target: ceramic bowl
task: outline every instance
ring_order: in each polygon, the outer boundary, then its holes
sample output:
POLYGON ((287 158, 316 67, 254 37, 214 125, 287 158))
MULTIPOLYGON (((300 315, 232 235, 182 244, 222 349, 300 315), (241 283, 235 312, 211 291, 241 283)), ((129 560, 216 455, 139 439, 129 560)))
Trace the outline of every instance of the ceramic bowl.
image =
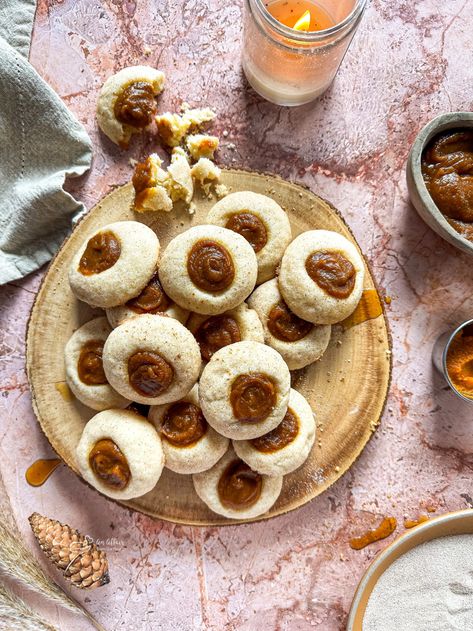
POLYGON ((434 203, 425 185, 421 170, 421 159, 424 148, 433 137, 448 129, 473 128, 473 113, 467 112, 455 112, 440 115, 427 124, 418 134, 411 148, 406 167, 407 183, 411 201, 418 213, 429 226, 450 244, 473 256, 473 243, 462 236, 450 225, 434 203))
POLYGON ((402 555, 418 545, 442 536, 466 534, 473 534, 473 510, 463 510, 434 518, 415 527, 400 536, 384 550, 377 555, 363 576, 356 591, 350 611, 347 626, 347 631, 363 631, 363 619, 368 601, 375 586, 380 577, 391 564, 402 555))

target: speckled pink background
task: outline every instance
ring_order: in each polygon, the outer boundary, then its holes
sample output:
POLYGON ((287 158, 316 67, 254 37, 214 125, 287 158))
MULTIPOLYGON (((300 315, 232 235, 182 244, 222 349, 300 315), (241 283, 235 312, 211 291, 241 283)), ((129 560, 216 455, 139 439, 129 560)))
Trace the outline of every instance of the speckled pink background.
MULTIPOLYGON (((388 311, 394 342, 394 371, 391 395, 381 427, 355 466, 328 492, 294 513, 259 524, 208 529, 175 526, 128 512, 83 485, 69 470, 62 466, 42 488, 29 488, 24 479, 25 468, 36 459, 53 455, 33 416, 24 368, 24 337, 28 314, 44 271, 0 289, 1 470, 22 532, 33 547, 26 519, 35 510, 70 523, 102 542, 109 555, 112 583, 99 591, 78 595, 108 629, 219 630, 342 631, 356 584, 371 559, 387 542, 378 543, 358 552, 349 549, 349 538, 376 524, 383 515, 395 515, 402 525, 403 515, 415 517, 430 504, 439 513, 471 506, 473 455, 472 408, 452 395, 430 365, 431 343, 441 331, 473 315, 472 260, 442 241, 418 218, 407 198, 404 169, 409 147, 420 127, 439 112, 472 109, 471 74, 473 7, 472 0, 372 0, 332 89, 315 104, 291 110, 267 104, 246 86, 239 64, 242 2, 211 0, 39 0, 30 60, 85 125, 94 141, 95 159, 91 173, 70 188, 89 206, 130 177, 129 157, 145 156, 154 145, 149 138, 137 141, 125 155, 97 132, 93 114, 97 93, 106 76, 128 64, 154 63, 167 73, 167 88, 160 101, 162 109, 178 107, 182 100, 217 108, 216 133, 230 132, 219 153, 219 163, 274 172, 302 182, 335 204, 342 212, 369 259, 380 288, 393 299, 388 311)), ((60 629, 81 631, 91 627, 55 608, 42 609, 60 629)))

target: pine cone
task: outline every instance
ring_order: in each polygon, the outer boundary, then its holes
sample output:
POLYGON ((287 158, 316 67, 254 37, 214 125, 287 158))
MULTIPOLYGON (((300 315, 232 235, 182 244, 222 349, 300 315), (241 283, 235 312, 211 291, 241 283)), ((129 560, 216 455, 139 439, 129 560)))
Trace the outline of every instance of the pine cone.
POLYGON ((110 580, 108 570, 108 562, 105 552, 99 550, 89 537, 81 535, 77 530, 56 520, 50 519, 35 512, 29 518, 30 525, 37 540, 42 550, 57 568, 61 570, 65 578, 75 586, 82 589, 90 589, 108 584, 110 580))

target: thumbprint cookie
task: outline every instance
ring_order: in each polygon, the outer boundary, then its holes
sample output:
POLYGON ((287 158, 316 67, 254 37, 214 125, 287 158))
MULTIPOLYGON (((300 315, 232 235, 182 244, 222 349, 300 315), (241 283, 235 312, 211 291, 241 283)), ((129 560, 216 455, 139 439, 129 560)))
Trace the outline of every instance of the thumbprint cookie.
POLYGON ((154 487, 160 478, 164 463, 164 457, 160 438, 152 424, 131 410, 111 409, 100 412, 90 419, 84 429, 76 450, 77 465, 84 479, 103 494, 118 500, 126 500, 144 495, 154 487))
POLYGON ((280 353, 287 364, 290 370, 300 369, 319 359, 325 351, 330 341, 331 325, 315 325, 301 318, 291 311, 283 299, 279 291, 277 279, 273 279, 261 285, 254 291, 248 300, 248 304, 256 311, 263 326, 266 343, 280 353))
POLYGON ((183 474, 199 473, 210 468, 221 458, 228 448, 229 440, 216 432, 213 428, 209 426, 201 410, 198 395, 198 389, 195 385, 188 395, 179 401, 165 405, 151 407, 148 417, 154 424, 162 440, 162 444, 165 457, 165 466, 175 472, 183 474))
POLYGON ((291 229, 288 217, 284 210, 272 199, 260 194, 248 191, 231 193, 215 204, 207 216, 208 223, 215 224, 231 230, 243 236, 249 243, 256 254, 258 265, 257 285, 274 277, 283 254, 291 239, 291 229))
POLYGON ((305 462, 312 448, 315 439, 316 425, 314 415, 308 402, 300 393, 291 388, 288 409, 283 419, 277 427, 270 432, 258 438, 242 441, 233 441, 233 446, 237 455, 254 470, 267 475, 284 475, 292 472, 305 462))
POLYGON ((123 304, 138 295, 147 284, 154 273, 157 265, 160 249, 158 237, 149 227, 138 222, 130 221, 123 221, 107 225, 94 232, 82 245, 73 258, 69 271, 69 280, 71 288, 77 298, 93 306, 107 308, 123 304))
POLYGON ((163 72, 148 66, 131 66, 121 70, 107 79, 103 85, 98 98, 96 114, 98 124, 103 133, 111 140, 122 148, 126 149, 133 134, 142 132, 144 128, 153 122, 157 110, 156 97, 162 90, 164 86, 165 76, 163 72))
POLYGON ((271 348, 258 342, 242 341, 222 348, 214 354, 203 370, 199 384, 199 400, 205 417, 211 426, 223 435, 236 440, 255 438, 269 432, 277 426, 285 415, 288 403, 290 386, 290 372, 281 355, 271 348))
POLYGON ((333 324, 339 322, 349 316, 357 306, 362 295, 364 276, 364 263, 355 245, 339 233, 323 230, 314 230, 300 234, 287 248, 282 259, 279 277, 279 288, 288 307, 299 317, 315 324, 333 324))
POLYGON ((230 449, 210 470, 193 475, 194 487, 198 496, 212 511, 231 519, 250 519, 266 513, 278 499, 282 488, 283 476, 268 476, 254 471, 230 449))
POLYGON ((190 391, 198 379, 201 363, 199 346, 189 330, 176 320, 168 317, 149 314, 143 314, 127 320, 111 332, 105 344, 103 352, 103 363, 106 376, 111 385, 124 396, 136 402, 151 405, 163 404, 179 400, 190 391))
POLYGON ((257 261, 253 249, 243 237, 227 229, 210 225, 200 225, 191 228, 175 237, 164 251, 159 268, 159 278, 166 293, 181 307, 204 315, 217 315, 237 306, 249 295, 255 286, 257 273, 257 261))
POLYGON ((102 355, 105 342, 112 329, 105 317, 99 317, 88 322, 75 331, 67 343, 65 349, 65 358, 66 380, 71 390, 78 400, 88 407, 99 411, 110 408, 124 408, 129 404, 128 400, 113 389, 106 378, 103 366, 102 355))

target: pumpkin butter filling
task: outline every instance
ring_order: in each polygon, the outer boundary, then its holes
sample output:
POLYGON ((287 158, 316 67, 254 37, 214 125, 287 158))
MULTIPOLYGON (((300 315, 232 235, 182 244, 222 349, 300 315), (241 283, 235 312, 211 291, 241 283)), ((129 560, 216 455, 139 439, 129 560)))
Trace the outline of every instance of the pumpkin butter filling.
POLYGON ((199 441, 206 433, 208 425, 200 408, 192 403, 184 401, 180 401, 171 405, 164 415, 160 429, 161 436, 171 444, 176 447, 188 447, 193 445, 199 441))
POLYGON ((187 261, 187 270, 190 278, 197 287, 205 291, 213 293, 222 291, 228 288, 234 280, 235 272, 233 261, 227 249, 221 245, 211 240, 200 240, 194 244, 189 253, 187 261))
POLYGON ((234 415, 239 421, 246 422, 260 422, 265 420, 270 414, 276 405, 277 397, 277 388, 275 383, 272 378, 262 373, 254 373, 250 374, 242 374, 236 377, 231 386, 230 395, 230 401, 234 415))
POLYGON ((309 255, 306 260, 305 265, 306 270, 311 279, 322 289, 329 295, 341 299, 348 298, 354 289, 356 276, 356 270, 352 263, 344 256, 339 252, 318 251, 309 255))
POLYGON ((295 342, 300 340, 307 336, 312 330, 315 325, 300 318, 290 310, 284 301, 281 301, 272 307, 268 315, 267 324, 268 329, 273 336, 278 339, 285 342, 295 342))
POLYGON ((236 320, 232 317, 228 315, 218 315, 207 318, 198 328, 195 333, 195 337, 199 345, 202 357, 205 361, 209 361, 215 352, 228 345, 238 342, 242 340, 240 329, 236 320))
POLYGON ((232 215, 226 223, 225 227, 243 236, 249 243, 252 247, 256 254, 258 252, 267 244, 268 239, 266 227, 260 218, 248 211, 243 211, 232 215))
POLYGON ((157 271, 146 286, 137 297, 130 300, 126 303, 126 306, 135 312, 139 314, 149 313, 154 314, 159 313, 163 313, 168 309, 172 302, 163 289, 158 277, 157 271))
POLYGON ((235 460, 226 467, 219 479, 217 489, 220 502, 227 508, 235 510, 243 510, 249 508, 257 502, 261 495, 263 479, 261 475, 250 468, 247 464, 240 460, 235 460))
POLYGON ((101 482, 110 487, 117 490, 123 490, 127 485, 131 477, 130 469, 126 458, 123 453, 115 442, 108 438, 97 441, 89 453, 89 464, 94 474, 101 482))
POLYGON ((121 252, 121 247, 120 242, 116 236, 112 231, 100 232, 90 238, 79 262, 78 271, 86 276, 98 274, 112 267, 119 259, 121 252))
POLYGON ((457 334, 450 344, 446 359, 446 366, 449 377, 454 387, 462 394, 466 397, 473 399, 473 327, 467 327, 458 334, 457 334))
POLYGON ((100 340, 90 340, 83 345, 80 352, 77 367, 79 379, 85 384, 91 386, 108 384, 104 371, 102 357, 104 341, 100 340))
POLYGON ((299 432, 299 420, 296 414, 289 407, 285 416, 279 425, 274 429, 268 433, 260 437, 252 439, 249 441, 254 448, 260 452, 265 453, 272 453, 281 450, 294 441, 299 432))
POLYGON ((127 125, 138 128, 144 128, 152 122, 153 115, 156 113, 156 102, 152 84, 146 81, 134 81, 123 87, 118 95, 114 105, 114 110, 115 118, 120 122, 127 125))
POLYGON ((174 373, 173 367, 162 356, 157 353, 146 351, 139 351, 130 356, 128 360, 128 368, 129 382, 133 389, 141 395, 147 397, 154 397, 158 396, 167 390, 173 381, 174 373))

